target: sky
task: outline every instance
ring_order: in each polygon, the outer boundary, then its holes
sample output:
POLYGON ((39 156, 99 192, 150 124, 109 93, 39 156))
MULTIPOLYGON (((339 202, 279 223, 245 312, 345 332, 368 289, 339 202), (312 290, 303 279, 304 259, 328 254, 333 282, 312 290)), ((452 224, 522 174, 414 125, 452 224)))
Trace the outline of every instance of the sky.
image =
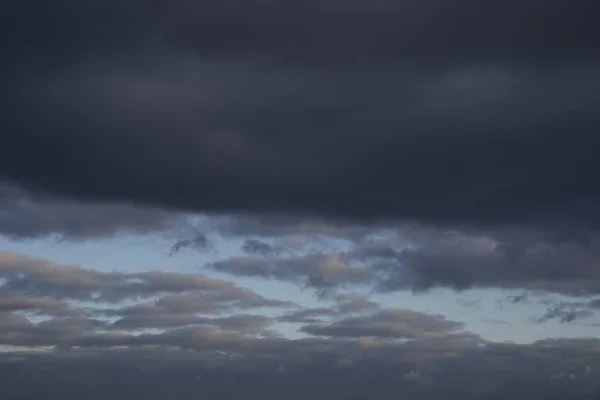
POLYGON ((600 191, 598 183, 600 135, 600 3, 594 0, 170 0, 28 0, 6 5, 0 18, 0 86, 0 385, 9 398, 92 399, 348 399, 447 398, 470 399, 596 399, 600 393, 600 191))

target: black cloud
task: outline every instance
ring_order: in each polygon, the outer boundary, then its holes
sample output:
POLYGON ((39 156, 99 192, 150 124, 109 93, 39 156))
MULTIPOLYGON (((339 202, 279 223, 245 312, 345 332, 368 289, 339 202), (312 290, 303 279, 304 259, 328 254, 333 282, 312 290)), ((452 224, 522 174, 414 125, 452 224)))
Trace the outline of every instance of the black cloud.
POLYGON ((119 233, 129 233, 138 234, 173 231, 177 233, 185 227, 185 218, 179 214, 154 208, 141 208, 131 204, 119 204, 81 203, 64 199, 55 199, 45 196, 37 197, 11 186, 0 186, 0 233, 12 239, 27 239, 45 237, 74 241, 78 240, 104 238, 119 233))
POLYGON ((161 8, 165 21, 169 22, 168 37, 195 47, 200 54, 258 56, 293 62, 360 62, 366 59, 389 58, 427 59, 445 62, 469 59, 500 60, 531 60, 535 57, 553 58, 571 56, 594 57, 599 44, 594 40, 599 33, 593 16, 600 12, 598 5, 591 0, 586 0, 575 3, 561 0, 550 5, 540 0, 478 1, 474 0, 376 1, 310 1, 293 0, 282 3, 268 0, 247 2, 236 0, 189 2, 183 0, 173 2, 161 8))
POLYGON ((567 220, 595 227, 598 221, 598 190, 593 173, 599 167, 595 151, 598 146, 598 32, 593 17, 599 11, 596 1, 558 1, 549 7, 540 1, 425 1, 344 4, 315 2, 179 2, 158 7, 150 2, 108 2, 98 12, 70 1, 54 3, 38 0, 7 10, 12 22, 3 28, 10 43, 4 77, 8 89, 2 94, 3 144, 0 151, 0 174, 4 179, 33 190, 81 199, 131 202, 194 211, 293 213, 364 220, 395 218, 437 223, 499 224, 567 220))

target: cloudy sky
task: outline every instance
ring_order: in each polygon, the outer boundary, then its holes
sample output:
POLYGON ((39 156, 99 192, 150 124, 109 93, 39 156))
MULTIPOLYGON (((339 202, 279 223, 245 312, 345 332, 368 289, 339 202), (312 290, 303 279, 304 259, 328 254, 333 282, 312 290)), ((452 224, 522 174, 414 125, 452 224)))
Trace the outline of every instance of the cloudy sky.
POLYGON ((0 15, 0 122, 0 384, 4 398, 95 399, 378 399, 596 399, 600 392, 600 180, 600 32, 600 1, 591 0, 30 0, 9 2, 0 15))

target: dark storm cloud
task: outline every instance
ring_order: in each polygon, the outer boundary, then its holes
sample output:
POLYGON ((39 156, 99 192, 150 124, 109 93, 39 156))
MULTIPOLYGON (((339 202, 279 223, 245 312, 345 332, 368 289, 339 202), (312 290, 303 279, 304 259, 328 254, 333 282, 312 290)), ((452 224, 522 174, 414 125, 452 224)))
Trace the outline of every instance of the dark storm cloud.
POLYGON ((596 1, 558 1, 549 6, 539 0, 503 1, 414 1, 377 3, 236 1, 158 4, 147 1, 91 2, 88 7, 72 1, 50 2, 37 0, 5 10, 10 22, 3 25, 7 47, 4 80, 8 89, 2 94, 3 145, 0 149, 0 172, 4 178, 35 191, 57 193, 79 199, 123 201, 196 211, 294 213, 356 219, 415 219, 433 223, 471 223, 500 224, 565 219, 594 227, 598 221, 599 192, 592 172, 600 166, 596 157, 600 82, 596 59, 599 40, 594 16, 599 8, 596 1))
POLYGON ((273 243, 277 251, 264 255, 248 254, 224 258, 206 265, 207 269, 239 276, 247 276, 288 281, 322 290, 338 289, 350 285, 360 285, 384 292, 403 290, 426 291, 437 288, 448 288, 459 291, 476 288, 523 289, 523 294, 507 298, 510 303, 527 302, 531 293, 559 293, 571 296, 590 296, 600 293, 600 275, 596 266, 600 257, 599 236, 593 232, 578 231, 586 238, 575 235, 558 236, 552 227, 490 229, 476 228, 443 229, 415 224, 388 224, 377 227, 360 225, 326 224, 288 220, 275 223, 269 217, 261 224, 258 220, 238 219, 239 225, 232 218, 228 223, 216 218, 207 224, 226 237, 245 237, 251 231, 273 243))
POLYGON ((164 5, 160 9, 169 25, 170 37, 195 47, 200 54, 261 56, 295 62, 354 61, 392 57, 419 57, 445 61, 463 60, 471 58, 491 60, 532 58, 536 56, 556 57, 577 56, 592 57, 599 44, 594 40, 599 33, 593 16, 600 12, 600 8, 593 0, 584 0, 576 3, 560 0, 551 4, 540 0, 479 1, 475 0, 343 1, 293 0, 283 3, 272 0, 246 1, 234 0, 191 2, 180 0, 164 5))
POLYGON ((179 214, 154 208, 142 208, 127 204, 117 204, 83 203, 61 199, 54 199, 43 196, 37 197, 11 186, 0 186, 0 233, 12 239, 27 239, 45 237, 51 237, 61 240, 78 240, 109 237, 117 233, 127 233, 142 234, 156 232, 178 231, 180 226, 184 225, 184 218, 179 214))
POLYGON ((79 138, 65 132, 62 144, 36 127, 28 127, 62 163, 44 168, 45 180, 37 179, 37 168, 22 169, 24 159, 15 159, 15 154, 25 150, 15 138, 16 151, 3 157, 7 174, 19 181, 67 191, 76 196, 144 202, 204 211, 275 211, 329 214, 347 217, 386 217, 420 219, 429 222, 526 222, 564 217, 577 220, 597 213, 595 188, 581 171, 595 171, 596 119, 598 73, 581 71, 538 77, 515 77, 505 71, 469 71, 423 80, 409 73, 403 76, 387 73, 376 79, 371 75, 330 76, 319 73, 316 78, 273 70, 255 76, 241 65, 229 74, 225 68, 208 65, 209 73, 199 77, 181 75, 180 83, 161 82, 172 78, 106 77, 97 82, 58 83, 64 90, 61 99, 46 98, 60 109, 42 118, 45 126, 67 131, 69 102, 86 114, 91 90, 101 92, 88 112, 95 114, 107 106, 114 115, 101 124, 120 135, 113 137, 84 121, 76 129, 87 133, 89 144, 76 144, 96 149, 77 160, 65 150, 79 138), (366 102, 364 90, 383 93, 375 105, 366 102), (244 74, 235 93, 225 86, 238 74, 244 74), (78 188, 63 186, 63 178, 78 182, 78 188), (178 125, 177 134, 168 133, 170 125, 178 125), (287 132, 269 140, 270 132, 287 132), (187 114, 186 108, 198 109, 199 114, 187 114), (104 165, 104 155, 110 154, 110 164, 104 165), (60 165, 78 165, 70 171, 60 165), (85 187, 85 181, 94 182, 94 186, 85 187))
POLYGON ((59 70, 69 63, 81 61, 82 58, 91 56, 112 57, 122 56, 124 49, 132 50, 147 41, 147 22, 140 6, 144 2, 111 0, 88 0, 84 2, 69 0, 48 1, 44 0, 34 0, 26 2, 14 2, 4 8, 0 40, 4 50, 2 68, 3 72, 13 72, 17 69, 27 70, 36 69, 51 72, 59 70))
MULTIPOLYGON (((510 230, 504 231, 480 230, 441 230, 416 228, 418 229, 403 229, 400 234, 400 241, 381 245, 358 245, 354 251, 356 257, 369 265, 380 274, 378 288, 384 291, 407 289, 426 290, 438 287, 446 287, 458 290, 474 288, 493 288, 520 289, 543 292, 554 292, 574 296, 588 296, 600 293, 600 276, 596 263, 600 257, 598 235, 591 235, 585 244, 578 240, 554 240, 552 235, 537 231, 510 230)), ((527 296, 514 296, 509 301, 517 303, 527 301, 527 296)))
POLYGON ((395 57, 402 57, 460 61, 471 58, 491 60, 549 58, 594 57, 599 44, 594 40, 599 32, 595 20, 600 8, 594 0, 583 0, 576 3, 560 0, 549 5, 542 0, 477 1, 473 0, 346 1, 290 0, 283 3, 272 0, 239 1, 235 0, 189 2, 185 0, 176 0, 168 3, 145 0, 108 1, 88 0, 85 4, 71 0, 52 2, 35 0, 27 3, 15 3, 6 8, 2 34, 8 60, 46 61, 45 68, 92 55, 123 57, 123 49, 140 48, 156 35, 164 34, 170 43, 193 48, 202 55, 260 57, 296 62, 351 61, 395 57))

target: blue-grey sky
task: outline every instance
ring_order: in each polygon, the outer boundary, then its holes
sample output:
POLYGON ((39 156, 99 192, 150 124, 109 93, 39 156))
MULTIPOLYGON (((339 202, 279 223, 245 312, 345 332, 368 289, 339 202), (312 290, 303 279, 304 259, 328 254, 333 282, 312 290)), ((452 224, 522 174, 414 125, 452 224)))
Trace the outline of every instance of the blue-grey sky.
MULTIPOLYGON (((198 272, 201 268, 207 275, 228 280, 268 297, 293 302, 304 308, 319 308, 327 304, 328 299, 321 299, 318 292, 301 284, 257 277, 235 276, 202 269, 205 264, 236 256, 244 256, 241 247, 244 242, 237 239, 228 240, 220 239, 208 250, 185 250, 173 255, 168 254, 173 242, 156 235, 138 235, 125 234, 105 239, 77 241, 33 239, 24 241, 1 238, 0 243, 3 250, 14 252, 67 265, 75 265, 104 272, 118 271, 133 273, 157 270, 187 274, 198 272)), ((526 290, 472 289, 458 292, 446 289, 434 289, 421 293, 405 290, 388 293, 373 293, 370 286, 357 286, 342 291, 361 294, 389 308, 407 308, 425 313, 440 314, 452 320, 464 322, 467 329, 490 341, 501 342, 530 343, 550 337, 588 337, 598 335, 600 320, 594 317, 563 324, 559 319, 551 319, 542 323, 533 321, 544 316, 550 306, 543 295, 532 293, 530 299, 515 303, 510 298, 528 295, 526 290)), ((298 332, 299 324, 279 322, 275 324, 276 329, 291 338, 306 337, 304 333, 298 332)), ((278 314, 277 310, 266 309, 259 312, 272 318, 278 314)))

